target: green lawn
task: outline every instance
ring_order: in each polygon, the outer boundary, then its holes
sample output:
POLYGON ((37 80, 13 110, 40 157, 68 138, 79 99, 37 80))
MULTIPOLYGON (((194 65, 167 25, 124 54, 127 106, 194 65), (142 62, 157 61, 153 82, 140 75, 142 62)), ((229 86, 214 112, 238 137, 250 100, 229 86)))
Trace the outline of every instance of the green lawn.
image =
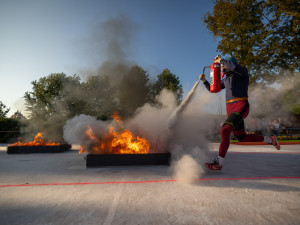
MULTIPOLYGON (((278 139, 279 144, 281 142, 300 142, 300 140, 296 140, 298 139, 294 140, 287 140, 283 139, 283 140, 278 139)), ((239 141, 237 140, 230 140, 231 143, 235 143, 239 141)))

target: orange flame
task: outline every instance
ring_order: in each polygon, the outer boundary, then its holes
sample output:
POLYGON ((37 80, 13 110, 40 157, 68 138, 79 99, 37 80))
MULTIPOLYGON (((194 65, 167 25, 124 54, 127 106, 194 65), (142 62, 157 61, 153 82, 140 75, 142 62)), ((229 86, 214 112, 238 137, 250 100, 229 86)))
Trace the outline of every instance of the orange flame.
POLYGON ((62 144, 58 143, 47 141, 43 139, 43 134, 44 133, 40 132, 36 134, 33 141, 29 142, 23 142, 19 141, 10 145, 11 146, 55 146, 60 145, 62 144))
POLYGON ((112 116, 111 116, 114 120, 118 122, 119 125, 122 125, 122 119, 120 115, 116 112, 114 112, 112 116))
MULTIPOLYGON (((86 134, 89 139, 90 140, 95 142, 89 149, 92 154, 146 154, 149 152, 150 146, 149 142, 145 139, 138 136, 134 136, 128 129, 123 129, 120 132, 116 131, 116 126, 111 126, 108 133, 104 137, 96 138, 91 127, 89 125, 86 131, 86 134)), ((118 124, 120 126, 122 125, 122 121, 120 116, 115 112, 112 117, 118 124)), ((87 152, 81 145, 79 153, 87 152)))

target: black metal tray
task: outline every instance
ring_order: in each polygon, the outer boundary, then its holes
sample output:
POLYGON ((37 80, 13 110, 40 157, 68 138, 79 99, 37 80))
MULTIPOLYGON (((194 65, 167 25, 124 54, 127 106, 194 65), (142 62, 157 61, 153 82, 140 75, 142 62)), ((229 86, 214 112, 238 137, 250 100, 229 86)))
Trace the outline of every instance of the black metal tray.
POLYGON ((171 154, 169 152, 167 153, 160 153, 138 154, 89 154, 85 157, 86 161, 86 167, 93 167, 114 166, 122 166, 143 165, 170 165, 171 154))
POLYGON ((57 153, 69 150, 71 149, 71 145, 65 144, 61 145, 49 146, 8 146, 7 149, 7 154, 19 154, 36 153, 57 153))

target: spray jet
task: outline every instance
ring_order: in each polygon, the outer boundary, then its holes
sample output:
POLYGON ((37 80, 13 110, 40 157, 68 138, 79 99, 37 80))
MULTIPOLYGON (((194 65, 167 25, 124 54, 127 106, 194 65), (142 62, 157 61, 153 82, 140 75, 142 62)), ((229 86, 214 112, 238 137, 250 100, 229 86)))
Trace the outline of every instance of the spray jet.
MULTIPOLYGON (((175 110, 172 114, 167 122, 168 131, 170 131, 167 133, 172 133, 172 131, 176 124, 178 120, 180 115, 185 109, 191 100, 200 81, 200 76, 199 79, 195 84, 187 96, 175 110)), ((221 67, 220 63, 213 62, 210 66, 205 66, 203 69, 203 73, 204 75, 205 71, 206 68, 210 68, 210 79, 211 81, 210 92, 215 93, 219 92, 221 89, 221 67)), ((219 55, 216 57, 220 57, 219 55)))
POLYGON ((200 78, 194 85, 190 92, 189 93, 186 97, 181 103, 175 110, 170 117, 167 122, 167 127, 169 132, 172 133, 171 131, 175 126, 176 125, 181 113, 185 110, 186 106, 188 105, 192 98, 198 85, 200 81, 200 78))

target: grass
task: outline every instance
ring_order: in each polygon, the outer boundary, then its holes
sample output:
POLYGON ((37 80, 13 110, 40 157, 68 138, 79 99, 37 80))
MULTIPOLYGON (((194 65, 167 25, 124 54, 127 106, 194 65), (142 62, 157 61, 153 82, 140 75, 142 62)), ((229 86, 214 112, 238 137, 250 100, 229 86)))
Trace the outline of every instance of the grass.
MULTIPOLYGON (((296 139, 292 140, 287 139, 287 140, 284 139, 282 140, 278 138, 279 139, 277 139, 279 143, 282 142, 300 142, 300 140, 296 139)), ((239 141, 237 140, 230 140, 231 143, 236 143, 239 141)))

